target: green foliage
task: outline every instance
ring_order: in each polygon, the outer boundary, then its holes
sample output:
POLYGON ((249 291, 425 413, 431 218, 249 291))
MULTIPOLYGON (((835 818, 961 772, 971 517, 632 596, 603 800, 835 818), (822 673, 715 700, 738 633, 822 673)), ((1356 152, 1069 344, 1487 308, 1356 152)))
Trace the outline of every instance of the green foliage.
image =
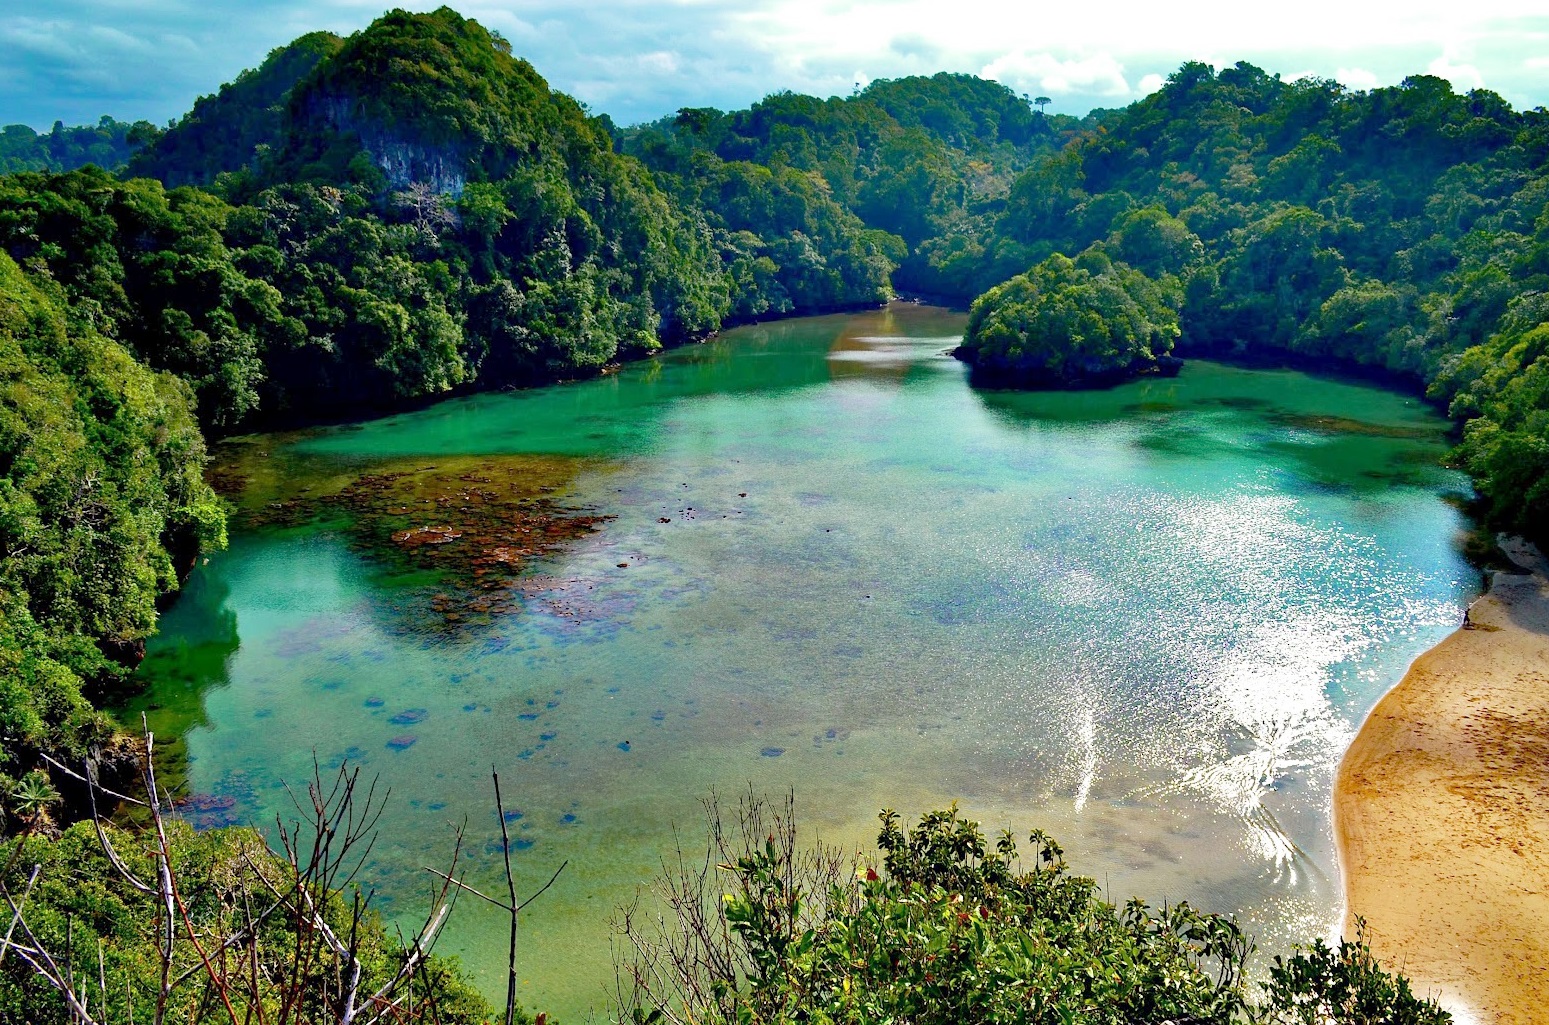
MULTIPOLYGON (((1070 873, 1059 845, 1039 831, 1030 834, 1031 856, 1024 864, 1013 836, 1003 832, 993 844, 954 808, 927 814, 906 830, 895 813, 884 811, 878 840, 884 871, 863 866, 854 878, 821 894, 804 891, 788 848, 773 837, 722 867, 734 880, 723 911, 746 968, 737 983, 688 988, 707 997, 684 1008, 696 1021, 737 1023, 906 1021, 922 1023, 1208 1023, 1259 1022, 1268 1025, 1436 1025, 1451 1020, 1434 1003, 1415 1000, 1404 980, 1381 971, 1363 945, 1346 943, 1333 952, 1319 942, 1275 962, 1262 1003, 1253 1003, 1243 969, 1253 947, 1232 919, 1199 912, 1186 903, 1153 908, 1136 898, 1119 907, 1104 901, 1094 881, 1070 873)), ((635 1020, 650 1021, 651 1014, 642 1009, 635 1020)))
POLYGON ((0 786, 11 791, 14 779, 42 766, 40 755, 77 759, 90 746, 112 742, 114 730, 83 695, 102 695, 123 686, 125 668, 155 625, 157 600, 175 588, 200 548, 224 544, 224 512, 201 476, 205 452, 185 384, 138 364, 121 345, 69 320, 59 286, 45 276, 32 280, 10 257, 0 253, 0 511, 0 749, 0 786))
POLYGON ((1356 941, 1342 939, 1334 949, 1318 939, 1286 958, 1276 957, 1270 972, 1266 1003, 1271 1010, 1271 1020, 1282 1025, 1324 1025, 1328 1023, 1349 1023, 1353 1025, 1447 1025, 1452 1018, 1433 1001, 1415 998, 1406 979, 1382 970, 1365 941, 1365 922, 1358 920, 1356 941))
POLYGON ((16 262, 45 271, 62 286, 74 325, 115 338, 151 367, 173 373, 192 387, 207 428, 230 429, 255 409, 263 371, 258 357, 269 336, 284 333, 274 290, 236 270, 221 234, 231 208, 209 193, 186 188, 167 192, 159 183, 145 179, 123 181, 93 167, 60 175, 20 175, 0 179, 0 245, 16 262))
POLYGON ((1033 114, 1027 101, 996 82, 945 73, 934 76, 878 81, 849 99, 820 99, 786 92, 768 96, 748 110, 728 114, 708 108, 685 108, 676 117, 622 132, 621 149, 643 160, 684 204, 702 209, 712 228, 732 233, 720 246, 735 285, 733 315, 741 317, 868 303, 889 293, 889 281, 909 290, 970 297, 965 280, 989 285, 1028 265, 1019 252, 998 277, 975 263, 983 248, 965 256, 961 246, 978 235, 1003 203, 1015 173, 1058 143, 1057 131, 1076 122, 1033 114), (811 275, 785 261, 809 262, 820 257, 840 281, 806 296, 798 286, 811 275), (755 268, 752 263, 766 257, 775 267, 755 268), (868 244, 864 227, 879 234, 868 244))
POLYGON ((1502 528, 1541 537, 1549 520, 1549 297, 1536 291, 1513 300, 1498 332, 1485 343, 1469 348, 1446 367, 1432 388, 1437 395, 1450 398, 1452 415, 1466 421, 1463 441, 1457 452, 1461 462, 1476 478, 1480 491, 1492 501, 1493 519, 1502 528))
POLYGON ((1170 369, 1175 363, 1167 358, 1179 333, 1176 309, 1182 297, 1176 278, 1153 279, 1126 264, 1113 262, 1100 250, 1094 248, 1075 261, 1057 254, 984 294, 973 304, 964 341, 956 354, 987 380, 1037 387, 1062 387, 1110 383, 1124 377, 1170 369))

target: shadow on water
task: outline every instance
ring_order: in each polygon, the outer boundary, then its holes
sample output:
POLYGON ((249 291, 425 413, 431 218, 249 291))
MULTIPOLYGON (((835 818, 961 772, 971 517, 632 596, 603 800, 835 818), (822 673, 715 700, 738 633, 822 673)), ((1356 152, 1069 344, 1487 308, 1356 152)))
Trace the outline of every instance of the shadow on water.
MULTIPOLYGON (((143 721, 156 738, 157 769, 163 783, 175 792, 182 790, 188 778, 187 736, 196 728, 207 725, 205 698, 211 690, 230 684, 230 661, 241 646, 236 612, 228 605, 231 589, 217 566, 208 565, 191 576, 172 608, 162 616, 160 632, 148 641, 146 656, 137 673, 140 679, 154 682, 154 689, 137 695, 112 713, 131 730, 139 730, 143 721)), ((213 821, 202 825, 225 824, 213 821)), ((217 555, 215 561, 229 556, 217 555)))
POLYGON ((287 440, 296 453, 354 458, 367 451, 378 457, 524 453, 532 455, 621 458, 648 451, 656 445, 680 402, 711 396, 754 396, 766 402, 851 374, 879 380, 898 376, 896 347, 916 348, 906 335, 927 332, 935 349, 943 348, 961 332, 961 316, 935 309, 891 306, 872 311, 745 326, 730 334, 668 351, 603 377, 547 387, 455 398, 423 410, 356 425, 319 429, 287 440), (860 338, 884 340, 868 348, 860 338))
POLYGON ((1142 379, 1108 389, 1066 392, 1031 392, 973 389, 975 399, 998 424, 1021 431, 1054 431, 1105 426, 1127 431, 1132 450, 1154 459, 1187 461, 1253 453, 1278 468, 1289 491, 1369 497, 1394 488, 1445 486, 1454 476, 1440 465, 1449 448, 1447 427, 1420 401, 1343 380, 1312 377, 1293 371, 1240 368, 1192 359, 1176 379, 1142 379), (1275 400, 1264 396, 1266 389, 1276 393, 1275 400))

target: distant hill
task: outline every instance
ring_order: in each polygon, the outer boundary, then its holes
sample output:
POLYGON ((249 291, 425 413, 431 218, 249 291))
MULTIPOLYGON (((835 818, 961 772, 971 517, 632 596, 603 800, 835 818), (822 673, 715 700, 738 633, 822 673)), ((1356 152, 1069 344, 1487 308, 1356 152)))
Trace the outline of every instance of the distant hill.
MULTIPOLYGON (((867 227, 899 237, 905 245, 891 257, 900 264, 891 280, 898 289, 966 301, 974 295, 946 284, 930 267, 927 255, 934 239, 989 231, 1017 176, 1039 156, 1057 151, 1083 125, 1071 116, 1045 116, 1004 85, 967 75, 943 73, 932 76, 877 81, 850 97, 821 99, 787 92, 771 95, 747 110, 727 113, 711 108, 686 108, 675 117, 620 132, 620 149, 641 159, 663 177, 664 186, 705 209, 707 216, 735 231, 749 218, 735 188, 729 194, 723 182, 743 176, 737 165, 753 164, 780 175, 789 168, 817 184, 813 192, 861 220, 867 227)), ((996 282, 1028 268, 1020 261, 1006 266, 996 282)))
POLYGON ((30 171, 66 171, 90 164, 112 170, 121 169, 135 152, 157 136, 158 130, 146 120, 129 124, 104 115, 95 126, 67 127, 57 120, 49 133, 40 133, 25 125, 10 125, 0 129, 0 174, 30 171))

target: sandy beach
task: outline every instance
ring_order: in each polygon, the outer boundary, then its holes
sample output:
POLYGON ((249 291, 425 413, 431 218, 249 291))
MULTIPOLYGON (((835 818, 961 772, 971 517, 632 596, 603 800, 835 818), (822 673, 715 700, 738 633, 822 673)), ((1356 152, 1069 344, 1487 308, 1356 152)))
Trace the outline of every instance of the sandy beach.
POLYGON ((1502 545, 1524 572, 1494 574, 1489 591, 1472 605, 1464 626, 1413 663, 1403 680, 1376 705, 1343 760, 1334 789, 1334 816, 1347 902, 1346 935, 1353 935, 1355 916, 1365 917, 1372 950, 1384 964, 1408 974, 1417 992, 1438 996, 1459 1022, 1490 1024, 1549 1022, 1549 561, 1528 545, 1502 545))

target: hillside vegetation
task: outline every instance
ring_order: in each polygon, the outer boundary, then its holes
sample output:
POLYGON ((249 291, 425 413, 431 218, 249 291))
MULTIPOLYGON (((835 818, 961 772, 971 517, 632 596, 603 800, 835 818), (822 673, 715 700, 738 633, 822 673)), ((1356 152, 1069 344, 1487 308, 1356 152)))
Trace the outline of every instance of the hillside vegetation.
POLYGON ((10 257, 0 253, 0 515, 0 765, 0 793, 12 799, 17 792, 46 785, 50 769, 42 755, 78 763, 90 747, 113 746, 116 728, 88 702, 119 693, 155 625, 157 602, 173 590, 201 549, 224 544, 224 518, 216 497, 202 478, 205 446, 194 419, 189 387, 174 376, 149 369, 117 342, 69 320, 59 287, 31 281, 10 257))
POLYGON ((158 129, 147 121, 125 123, 104 115, 96 125, 67 127, 57 120, 49 132, 40 133, 25 125, 15 124, 0 128, 0 175, 22 171, 68 170, 88 164, 113 169, 123 167, 132 154, 159 135, 158 129))

